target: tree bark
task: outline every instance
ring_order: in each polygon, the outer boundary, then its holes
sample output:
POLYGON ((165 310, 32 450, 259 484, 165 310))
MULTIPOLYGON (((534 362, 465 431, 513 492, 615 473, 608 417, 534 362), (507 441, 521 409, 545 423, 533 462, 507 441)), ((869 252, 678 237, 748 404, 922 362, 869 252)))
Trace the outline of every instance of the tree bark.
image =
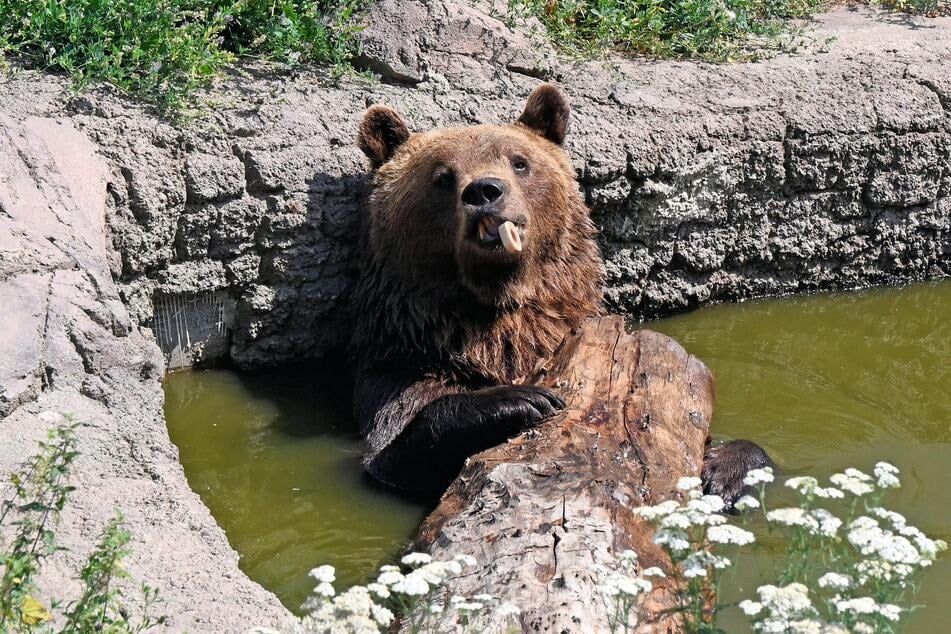
MULTIPOLYGON (((632 510, 677 496, 676 483, 681 476, 699 476, 714 398, 713 378, 704 364, 667 336, 645 330, 627 333, 622 318, 613 316, 590 320, 567 339, 553 358, 537 371, 534 382, 555 389, 568 403, 564 411, 534 430, 470 458, 430 516, 424 521, 414 546, 440 560, 467 553, 478 561, 477 568, 448 583, 448 592, 469 596, 484 592, 521 606, 520 622, 523 632, 586 633, 610 631, 607 607, 598 588, 592 564, 616 567, 617 555, 628 548, 638 553, 639 567, 659 566, 669 573, 670 561, 652 539, 654 530, 632 510)), ((675 589, 671 580, 654 578, 654 590, 643 598, 637 632, 677 632, 677 618, 663 611, 673 606, 675 589)), ((498 619, 485 614, 479 631, 506 631, 498 619)), ((447 615, 434 631, 454 631, 453 620, 447 615)))

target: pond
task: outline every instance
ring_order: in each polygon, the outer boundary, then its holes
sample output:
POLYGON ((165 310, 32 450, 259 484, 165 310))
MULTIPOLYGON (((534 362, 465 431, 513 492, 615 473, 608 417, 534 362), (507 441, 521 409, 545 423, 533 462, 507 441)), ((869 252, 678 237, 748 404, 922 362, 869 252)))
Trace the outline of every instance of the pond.
MULTIPOLYGON (((888 460, 902 469, 903 488, 885 501, 930 535, 951 541, 951 371, 951 280, 896 289, 782 298, 714 306, 644 325, 674 337, 711 367, 718 383, 713 433, 718 437, 754 439, 765 447, 786 474, 828 475, 849 466, 870 470, 876 460, 888 460)), ((290 608, 296 610, 312 585, 306 571, 322 562, 335 565, 343 585, 362 581, 380 565, 397 555, 426 511, 374 486, 361 473, 358 442, 349 417, 349 389, 338 371, 297 368, 260 374, 240 374, 222 369, 171 374, 166 381, 166 411, 171 437, 178 446, 190 484, 204 500, 240 555, 242 570, 277 595, 290 608)), ((908 618, 906 632, 943 632, 951 612, 944 595, 951 584, 951 561, 944 559, 926 573, 918 599, 926 608, 908 618)), ((770 571, 781 554, 777 543, 766 543, 742 556, 736 576, 726 578, 722 589, 727 600, 752 595, 762 570, 770 571)), ((744 629, 728 618, 723 624, 730 633, 744 629)))
POLYGON ((367 581, 366 577, 398 552, 413 535, 427 510, 377 487, 364 475, 360 459, 361 447, 350 417, 350 385, 328 369, 301 367, 279 371, 247 374, 224 369, 174 373, 165 378, 166 416, 171 438, 178 448, 190 486, 202 498, 240 556, 240 567, 248 576, 276 594, 288 608, 296 612, 315 584, 306 573, 317 565, 328 564, 337 567, 337 588, 367 581))

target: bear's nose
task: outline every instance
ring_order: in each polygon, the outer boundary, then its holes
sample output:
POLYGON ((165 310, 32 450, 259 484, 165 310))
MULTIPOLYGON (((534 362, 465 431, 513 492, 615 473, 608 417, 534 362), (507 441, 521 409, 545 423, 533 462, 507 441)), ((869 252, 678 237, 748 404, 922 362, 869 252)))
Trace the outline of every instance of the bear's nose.
POLYGON ((503 181, 495 178, 482 178, 473 181, 462 191, 462 200, 465 204, 477 207, 482 207, 495 202, 502 198, 505 192, 505 185, 503 181))

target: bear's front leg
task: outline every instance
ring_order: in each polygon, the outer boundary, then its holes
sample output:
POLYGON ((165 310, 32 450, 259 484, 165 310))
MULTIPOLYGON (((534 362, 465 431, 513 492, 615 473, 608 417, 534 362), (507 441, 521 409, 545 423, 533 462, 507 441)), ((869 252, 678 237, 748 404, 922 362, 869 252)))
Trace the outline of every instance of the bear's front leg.
POLYGON ((720 496, 726 504, 726 510, 732 513, 735 502, 743 495, 750 492, 750 488, 742 482, 750 470, 774 466, 773 462, 763 449, 751 441, 739 440, 718 444, 707 438, 701 475, 704 493, 720 496))
POLYGON ((524 430, 536 425, 565 407, 564 401, 548 389, 529 385, 505 385, 440 396, 422 408, 397 436, 367 463, 368 470, 381 481, 412 492, 425 494, 442 493, 459 472, 466 458, 485 449, 495 446, 524 430))

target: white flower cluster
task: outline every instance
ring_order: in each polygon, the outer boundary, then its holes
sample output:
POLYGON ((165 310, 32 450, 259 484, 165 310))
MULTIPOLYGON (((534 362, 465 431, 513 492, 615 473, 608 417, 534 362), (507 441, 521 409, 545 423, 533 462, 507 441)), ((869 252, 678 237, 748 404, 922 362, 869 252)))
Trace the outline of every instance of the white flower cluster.
MULTIPOLYGON (((942 540, 931 540, 916 527, 908 525, 903 515, 878 507, 870 509, 871 514, 888 523, 886 527, 873 517, 861 516, 850 522, 847 533, 847 540, 863 558, 855 563, 853 576, 842 579, 830 578, 830 573, 819 579, 819 585, 845 592, 866 586, 879 594, 891 587, 891 596, 900 599, 915 573, 931 565, 939 553, 948 547, 942 540)), ((831 599, 831 604, 842 616, 854 622, 853 632, 877 631, 874 625, 877 618, 897 623, 903 612, 900 606, 886 602, 877 602, 869 596, 844 596, 838 594, 831 599), (869 618, 872 622, 863 622, 862 618, 869 618)))
POLYGON ((791 488, 797 491, 802 495, 809 497, 815 497, 829 499, 842 499, 844 495, 842 491, 833 487, 819 487, 816 479, 810 476, 801 476, 787 479, 785 483, 786 487, 791 488))
POLYGON ((464 566, 472 562, 471 557, 463 556, 446 562, 434 561, 429 555, 421 553, 411 553, 402 558, 401 563, 407 566, 416 568, 404 575, 397 566, 383 566, 375 583, 386 588, 388 592, 409 597, 424 596, 450 578, 461 574, 464 566))
MULTIPOLYGON (((460 555, 449 561, 434 561, 431 556, 423 553, 411 553, 402 558, 401 563, 409 569, 406 573, 399 565, 382 565, 376 580, 364 586, 354 586, 337 595, 332 584, 336 579, 334 567, 325 565, 314 569, 309 574, 318 582, 312 594, 303 607, 307 615, 294 624, 292 631, 301 634, 333 632, 346 632, 350 634, 377 634, 382 631, 388 631, 395 619, 394 609, 410 610, 420 602, 425 615, 436 615, 452 609, 464 619, 495 604, 494 616, 506 620, 519 614, 519 608, 511 603, 496 601, 491 595, 479 594, 472 597, 451 596, 448 601, 440 602, 431 593, 451 578, 476 565, 475 559, 467 555, 460 555)), ((276 634, 272 629, 256 628, 248 631, 257 634, 276 634)))
POLYGON ((859 470, 853 468, 849 468, 843 473, 832 474, 829 481, 843 491, 859 497, 872 493, 875 489, 872 477, 859 470))
MULTIPOLYGON (((496 600, 494 597, 488 594, 478 594, 468 598, 457 595, 452 596, 449 601, 449 608, 457 611, 465 615, 476 613, 482 611, 496 600)), ((520 612, 520 608, 508 602, 501 602, 495 611, 496 615, 504 619, 517 616, 520 612)), ((430 612, 435 614, 443 612, 443 608, 438 604, 430 604, 429 607, 430 612)))
POLYGON ((930 566, 939 553, 947 549, 947 544, 941 540, 932 540, 916 527, 908 525, 904 517, 895 512, 880 508, 872 508, 871 513, 888 522, 891 527, 883 526, 874 517, 860 516, 848 525, 847 539, 865 559, 857 564, 860 585, 870 581, 894 583, 903 588, 907 578, 919 569, 930 566))
MULTIPOLYGON (((877 506, 885 490, 900 487, 897 468, 881 461, 874 466, 874 477, 851 467, 831 476, 832 487, 821 487, 815 477, 799 476, 787 479, 784 485, 800 494, 800 505, 769 510, 765 515, 767 522, 792 528, 780 584, 758 587, 759 601, 745 600, 737 606, 751 618, 754 631, 767 634, 874 634, 884 625, 889 632, 907 610, 900 605, 915 573, 930 565, 948 544, 930 538, 896 512, 877 506), (846 522, 816 503, 830 505, 849 496, 853 497, 838 506, 847 508, 846 522), (814 580, 820 601, 814 605, 804 584, 786 581, 814 580), (821 562, 834 562, 837 570, 818 569, 821 562), (854 517, 858 506, 866 508, 868 514, 854 517)), ((455 614, 465 629, 480 623, 472 620, 494 606, 493 616, 504 620, 519 615, 519 607, 484 594, 465 597, 433 592, 451 578, 476 565, 474 558, 462 555, 449 561, 435 561, 428 554, 412 553, 402 558, 401 566, 383 565, 375 581, 337 595, 334 590, 335 572, 332 566, 321 566, 310 573, 317 583, 313 594, 304 607, 310 614, 300 621, 295 632, 335 632, 374 633, 392 629, 398 611, 405 616, 455 614)), ((664 548, 673 563, 674 587, 680 587, 680 611, 686 622, 709 614, 709 598, 714 595, 721 571, 733 564, 719 552, 725 546, 743 547, 755 542, 754 533, 726 522, 724 501, 716 495, 703 495, 699 477, 681 478, 675 486, 687 501, 670 500, 632 510, 655 527, 654 542, 664 548)), ((591 566, 608 610, 611 629, 636 627, 643 596, 655 587, 651 579, 667 576, 658 566, 640 570, 635 551, 620 552, 614 569, 597 564, 591 566)), ((771 468, 748 471, 743 483, 758 488, 759 499, 746 494, 733 506, 740 511, 765 505, 765 484, 775 481, 771 468)), ((272 634, 270 630, 257 629, 258 634, 272 634)))
MULTIPOLYGON (((829 480, 837 487, 820 487, 818 481, 810 476, 799 476, 786 479, 785 486, 797 491, 803 498, 802 506, 776 509, 769 511, 766 515, 768 521, 791 527, 803 528, 811 534, 827 538, 836 538, 843 522, 823 508, 811 509, 811 501, 816 498, 827 499, 841 499, 848 493, 856 497, 865 496, 876 492, 876 486, 880 489, 900 487, 897 468, 885 462, 878 462, 875 466, 876 479, 855 468, 849 468, 840 473, 833 474, 829 480)), ((761 481, 762 476, 757 476, 753 480, 761 481)))
POLYGON ((665 573, 658 567, 651 567, 638 572, 637 552, 626 550, 617 555, 618 562, 616 568, 609 568, 600 564, 594 564, 590 567, 598 579, 598 587, 609 613, 609 623, 612 631, 621 630, 625 631, 636 626, 638 618, 636 607, 638 597, 653 590, 653 583, 646 577, 666 577, 665 573))
MULTIPOLYGON (((675 500, 667 500, 656 505, 637 508, 633 512, 649 521, 656 527, 654 542, 668 551, 686 578, 707 577, 710 571, 722 569, 732 564, 729 559, 717 555, 711 550, 714 545, 746 545, 756 541, 753 533, 726 523, 726 517, 722 513, 725 507, 723 499, 715 495, 703 495, 701 491, 701 478, 680 478, 676 488, 687 493, 688 501, 682 505, 675 500)), ((753 498, 749 498, 748 508, 758 504, 753 498)), ((757 478, 771 476, 764 471, 757 478)))
POLYGON ((900 481, 897 475, 900 471, 894 466, 885 462, 877 462, 874 468, 874 473, 877 480, 876 484, 880 488, 896 488, 900 487, 900 481))
POLYGON ((683 477, 678 480, 676 487, 677 489, 683 491, 688 491, 702 488, 702 480, 698 477, 683 477))
POLYGON ((755 542, 755 536, 750 532, 731 525, 710 526, 707 531, 707 538, 710 542, 722 544, 727 544, 746 545, 755 542))
POLYGON ((759 601, 744 600, 739 605, 740 609, 749 616, 757 617, 753 624, 755 631, 770 634, 847 634, 849 630, 838 624, 830 624, 819 618, 818 613, 810 600, 806 586, 799 583, 792 583, 785 586, 764 585, 758 588, 759 601))
POLYGON ((774 481, 773 469, 769 467, 759 468, 748 471, 743 481, 745 485, 750 486, 757 486, 757 485, 770 483, 774 481))
POLYGON ((730 566, 731 562, 728 558, 715 555, 706 550, 698 550, 687 555, 680 563, 684 577, 689 578, 702 577, 706 577, 708 569, 721 570, 730 566))
POLYGON ((760 507, 760 502, 755 498, 749 495, 742 495, 734 504, 734 509, 740 512, 755 509, 760 507))
POLYGON ((878 603, 871 597, 861 597, 846 599, 839 597, 833 598, 833 604, 840 613, 849 613, 858 617, 867 616, 880 615, 890 621, 898 621, 901 615, 902 611, 900 607, 896 605, 885 603, 878 603))
POLYGON ((330 600, 323 594, 312 597, 305 606, 312 611, 298 622, 293 631, 301 633, 344 631, 362 634, 377 634, 381 628, 387 628, 395 617, 389 609, 376 603, 367 587, 355 586, 330 600))
POLYGON ((842 499, 846 493, 859 497, 873 493, 877 487, 881 489, 896 488, 900 486, 900 481, 897 475, 900 471, 891 464, 884 462, 878 462, 874 468, 875 478, 855 468, 848 468, 844 472, 834 474, 830 477, 830 481, 835 487, 820 487, 817 480, 810 476, 803 476, 793 477, 786 480, 785 486, 795 490, 807 498, 842 499))
MULTIPOLYGON (((816 562, 811 556, 812 552, 829 548, 836 553, 831 558, 840 569, 826 572, 817 578, 817 587, 832 594, 824 599, 829 619, 838 623, 829 624, 812 617, 797 621, 799 626, 773 630, 770 619, 761 616, 757 621, 758 631, 825 631, 846 626, 853 632, 878 632, 878 623, 899 621, 903 611, 901 607, 887 601, 889 597, 899 601, 913 574, 930 565, 938 554, 948 546, 940 540, 932 540, 915 527, 909 525, 903 515, 875 505, 886 490, 899 487, 898 468, 880 461, 874 468, 874 477, 852 467, 829 478, 834 487, 822 488, 816 479, 806 476, 789 478, 784 485, 800 494, 800 506, 771 510, 766 515, 767 521, 799 530, 799 536, 792 540, 794 546, 787 556, 797 571, 814 570, 816 562), (816 499, 843 499, 847 494, 854 496, 843 536, 843 521, 825 509, 812 507, 816 499), (852 519, 857 499, 861 498, 868 514, 852 519), (864 594, 874 594, 877 599, 864 594)), ((759 603, 747 602, 740 606, 750 615, 758 614, 762 607, 759 603)), ((810 616, 804 612, 798 616, 810 616)))
POLYGON ((593 564, 590 569, 597 575, 601 592, 606 598, 619 597, 626 597, 631 598, 650 591, 654 585, 644 577, 650 576, 665 576, 662 570, 656 567, 642 571, 641 576, 636 575, 637 563, 637 553, 631 550, 625 550, 618 555, 618 564, 616 568, 610 569, 600 564, 593 564))
MULTIPOLYGON (((675 553, 685 553, 694 548, 690 536, 690 531, 696 527, 720 527, 727 522, 721 512, 726 504, 718 495, 701 495, 699 478, 682 478, 678 484, 679 489, 688 493, 688 502, 682 506, 675 500, 668 500, 653 506, 646 506, 635 509, 634 513, 653 523, 657 528, 654 539, 656 543, 675 553)), ((710 539, 719 543, 749 543, 752 539, 752 534, 737 528, 723 526, 723 530, 714 532, 715 539, 710 539)))
POLYGON ((831 588, 837 590, 849 590, 854 584, 853 580, 850 576, 833 572, 828 572, 820 577, 817 581, 820 588, 831 588))
POLYGON ((610 597, 620 595, 625 595, 629 597, 634 597, 644 593, 648 592, 653 588, 653 584, 648 580, 638 577, 631 577, 617 572, 613 572, 604 580, 600 584, 601 590, 604 595, 610 597))
POLYGON ((842 524, 841 520, 825 509, 805 509, 797 507, 789 507, 777 509, 767 512, 766 517, 768 521, 792 527, 801 527, 807 530, 811 534, 828 538, 835 537, 842 524))

